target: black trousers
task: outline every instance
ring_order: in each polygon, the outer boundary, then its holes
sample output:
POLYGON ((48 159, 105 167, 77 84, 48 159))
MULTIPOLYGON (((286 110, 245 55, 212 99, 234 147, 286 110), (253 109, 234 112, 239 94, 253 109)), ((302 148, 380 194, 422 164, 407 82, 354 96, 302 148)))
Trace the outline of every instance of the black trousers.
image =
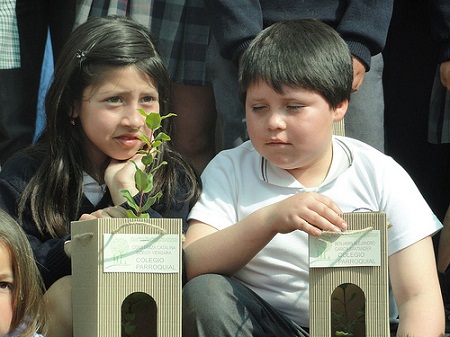
POLYGON ((17 69, 0 70, 0 165, 4 162, 8 157, 19 149, 32 143, 35 130, 37 103, 41 71, 48 30, 50 29, 54 58, 57 58, 63 45, 73 28, 76 12, 76 0, 16 0, 16 12, 20 43, 21 61, 21 67, 17 69))

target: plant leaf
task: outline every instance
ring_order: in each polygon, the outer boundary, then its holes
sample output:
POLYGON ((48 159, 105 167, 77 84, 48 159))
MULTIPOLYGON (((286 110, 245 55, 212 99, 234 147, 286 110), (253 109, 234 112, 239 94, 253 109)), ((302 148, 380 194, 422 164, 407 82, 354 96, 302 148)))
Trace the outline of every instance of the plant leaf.
POLYGON ((166 115, 161 117, 162 120, 168 118, 177 116, 178 115, 174 113, 170 113, 166 115))
POLYGON ((127 210, 126 211, 126 217, 129 218, 137 218, 137 216, 136 214, 138 211, 137 209, 136 212, 136 213, 131 210, 129 209, 127 210))
POLYGON ((126 200, 127 204, 131 207, 137 212, 139 207, 138 206, 130 192, 127 190, 121 190, 122 197, 123 196, 126 200))
POLYGON ((171 139, 171 137, 165 133, 164 132, 160 132, 155 138, 154 140, 170 141, 171 139))
POLYGON ((146 116, 146 123, 147 127, 151 130, 156 130, 160 128, 162 119, 160 115, 158 113, 154 112, 150 113, 146 116))
POLYGON ((135 179, 136 187, 139 191, 140 192, 146 193, 150 191, 152 189, 153 185, 153 178, 152 176, 149 180, 149 175, 145 172, 139 169, 135 172, 135 179))
MULTIPOLYGON (((154 159, 153 155, 149 154, 147 154, 142 157, 142 162, 145 166, 149 166, 153 163, 154 159)), ((147 153, 146 151, 145 153, 147 153)))

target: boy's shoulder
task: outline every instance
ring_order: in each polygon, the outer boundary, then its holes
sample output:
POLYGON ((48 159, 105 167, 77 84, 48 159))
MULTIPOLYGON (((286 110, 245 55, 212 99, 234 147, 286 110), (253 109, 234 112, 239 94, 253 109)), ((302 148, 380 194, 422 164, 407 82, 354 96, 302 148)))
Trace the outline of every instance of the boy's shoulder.
POLYGON ((391 159, 391 158, 382 152, 368 144, 356 139, 345 136, 333 136, 334 144, 339 145, 344 148, 354 157, 362 156, 367 157, 373 160, 382 158, 391 159))

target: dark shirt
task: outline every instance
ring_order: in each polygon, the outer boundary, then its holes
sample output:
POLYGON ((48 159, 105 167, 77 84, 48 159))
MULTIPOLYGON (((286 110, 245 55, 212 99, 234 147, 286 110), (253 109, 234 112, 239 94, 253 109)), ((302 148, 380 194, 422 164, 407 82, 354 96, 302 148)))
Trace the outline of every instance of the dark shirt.
POLYGON ((434 37, 438 43, 439 47, 438 64, 450 60, 450 4, 449 0, 430 0, 431 8, 431 26, 434 37))
MULTIPOLYGON (((25 214, 24 219, 20 224, 24 230, 29 240, 39 269, 44 280, 45 285, 47 289, 57 280, 64 276, 71 274, 71 262, 64 251, 64 242, 70 238, 69 236, 58 238, 53 238, 47 233, 41 234, 32 219, 31 214, 25 214)), ((18 212, 17 207, 21 194, 32 177, 40 165, 41 160, 23 152, 19 152, 12 156, 2 167, 0 173, 0 206, 18 222, 18 212)), ((187 215, 189 211, 189 205, 186 203, 179 203, 178 205, 160 214, 155 210, 162 209, 161 205, 155 204, 149 212, 150 217, 182 218, 183 222, 183 229, 185 230, 187 226, 187 215)), ((79 212, 70 221, 77 221, 82 214, 89 214, 99 209, 114 206, 108 189, 96 207, 83 195, 79 212)), ((174 200, 182 200, 183 191, 179 191, 179 195, 174 195, 174 200)), ((70 214, 75 214, 74 210, 71 210, 70 214)), ((129 208, 125 203, 122 207, 129 208)))
POLYGON ((259 32, 273 23, 285 20, 311 18, 320 20, 336 29, 347 43, 352 54, 362 61, 369 70, 371 56, 380 53, 384 47, 393 9, 393 0, 360 0, 356 1, 316 0, 262 0, 258 1, 252 0, 207 0, 205 3, 211 27, 219 45, 223 57, 235 61, 259 32))

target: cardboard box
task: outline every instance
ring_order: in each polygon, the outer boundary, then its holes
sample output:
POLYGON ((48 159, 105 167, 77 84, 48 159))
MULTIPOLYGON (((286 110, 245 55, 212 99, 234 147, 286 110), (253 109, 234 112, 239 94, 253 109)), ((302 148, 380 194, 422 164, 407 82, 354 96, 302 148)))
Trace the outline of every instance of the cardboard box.
MULTIPOLYGON (((355 303, 363 303, 362 309, 364 332, 351 335, 371 337, 389 336, 389 294, 388 271, 387 224, 385 213, 369 212, 366 213, 352 213, 344 214, 344 218, 348 224, 348 230, 342 234, 329 233, 317 238, 310 237, 310 337, 331 337, 336 328, 332 329, 332 316, 341 316, 345 319, 353 320, 360 319, 355 316, 349 317, 348 309, 355 303), (340 303, 341 307, 333 306, 334 302, 340 303), (351 293, 347 295, 348 289, 352 289, 351 293), (359 302, 354 299, 360 295, 359 302)), ((343 322, 340 328, 346 323, 351 324, 353 322, 343 322)))
MULTIPOLYGON (((182 274, 181 248, 182 226, 181 219, 104 219, 71 222, 72 240, 72 268, 74 337, 102 337, 135 336, 122 333, 122 324, 126 317, 121 313, 122 305, 137 294, 147 297, 153 304, 152 314, 155 324, 154 331, 158 337, 168 337, 181 336, 181 310, 182 274)), ((149 332, 148 336, 154 335, 149 332)))

